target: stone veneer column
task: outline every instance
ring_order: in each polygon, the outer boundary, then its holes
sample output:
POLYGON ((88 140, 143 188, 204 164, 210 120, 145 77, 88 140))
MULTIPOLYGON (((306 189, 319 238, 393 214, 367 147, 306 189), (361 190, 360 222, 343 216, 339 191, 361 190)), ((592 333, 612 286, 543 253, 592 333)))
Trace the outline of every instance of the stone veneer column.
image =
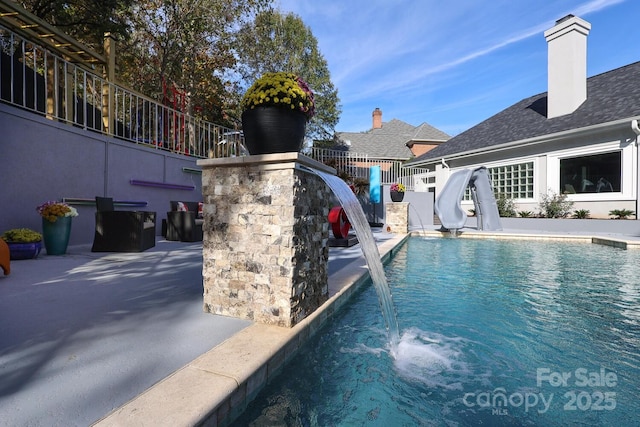
POLYGON ((291 327, 310 314, 328 299, 328 250, 329 226, 327 218, 333 193, 320 177, 309 171, 308 167, 335 174, 335 170, 298 153, 284 153, 231 158, 198 160, 197 164, 203 168, 202 187, 204 199, 203 281, 204 287, 204 310, 211 313, 247 319, 262 323, 291 327))
POLYGON ((408 225, 409 203, 405 202, 394 202, 385 204, 385 213, 386 231, 392 233, 400 233, 404 234, 408 233, 408 225))

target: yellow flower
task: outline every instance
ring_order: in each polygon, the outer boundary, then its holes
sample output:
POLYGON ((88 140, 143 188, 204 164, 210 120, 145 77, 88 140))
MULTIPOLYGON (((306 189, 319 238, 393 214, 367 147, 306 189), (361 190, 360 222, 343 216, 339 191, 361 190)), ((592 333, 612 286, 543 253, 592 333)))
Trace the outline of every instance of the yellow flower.
POLYGON ((304 80, 292 73, 280 72, 275 73, 266 73, 253 84, 245 94, 241 103, 242 110, 252 109, 258 106, 269 106, 288 107, 293 110, 299 110, 309 119, 315 114, 315 105, 313 93, 304 80))

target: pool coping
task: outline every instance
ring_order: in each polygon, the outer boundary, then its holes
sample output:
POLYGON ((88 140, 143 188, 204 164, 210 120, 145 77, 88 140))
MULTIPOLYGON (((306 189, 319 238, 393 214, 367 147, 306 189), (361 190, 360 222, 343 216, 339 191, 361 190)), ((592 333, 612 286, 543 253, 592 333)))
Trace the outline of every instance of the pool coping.
MULTIPOLYGON (((541 232, 521 231, 514 230, 508 231, 481 231, 474 229, 464 229, 455 237, 460 238, 481 238, 504 239, 533 240, 545 240, 581 242, 604 245, 624 249, 640 249, 640 239, 632 239, 621 236, 600 236, 593 234, 577 234, 565 233, 565 234, 541 232)), ((414 230, 409 234, 416 235, 439 237, 446 237, 450 232, 437 230, 414 230)))
MULTIPOLYGON (((238 417, 266 384, 283 371, 284 367, 306 341, 318 331, 369 279, 369 272, 364 258, 360 257, 329 276, 329 300, 304 320, 292 328, 288 328, 254 323, 173 373, 96 422, 94 426, 121 426, 125 425, 148 426, 226 426, 238 417)), ((536 240, 574 241, 611 246, 624 249, 640 249, 640 240, 606 236, 508 231, 489 232, 465 229, 456 237, 461 238, 523 239, 536 240)), ((446 237, 449 233, 438 230, 414 230, 407 234, 398 235, 379 244, 378 248, 383 264, 387 263, 402 246, 410 236, 446 237)))
MULTIPOLYGON (((149 388, 134 398, 92 424, 99 427, 132 425, 141 426, 226 426, 245 410, 247 405, 268 382, 282 372, 287 362, 295 355, 299 348, 331 318, 369 278, 369 272, 364 257, 360 257, 329 276, 329 299, 317 310, 292 328, 254 323, 250 325, 149 388)), ((378 248, 383 264, 387 263, 408 238, 410 234, 401 234, 378 244, 378 248)))

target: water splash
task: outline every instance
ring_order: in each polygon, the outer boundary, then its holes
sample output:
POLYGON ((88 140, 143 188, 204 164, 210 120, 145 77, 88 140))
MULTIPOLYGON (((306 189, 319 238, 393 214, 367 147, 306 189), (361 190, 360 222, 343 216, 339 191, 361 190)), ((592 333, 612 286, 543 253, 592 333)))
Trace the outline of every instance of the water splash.
POLYGON ((391 353, 394 358, 399 340, 399 328, 390 290, 386 278, 379 251, 372 232, 361 206, 351 188, 340 178, 320 171, 313 170, 331 189, 340 202, 348 218, 356 233, 366 261, 368 265, 371 278, 378 297, 389 337, 391 353))
POLYGON ((453 390, 461 389, 461 384, 465 382, 472 373, 468 365, 464 360, 464 350, 465 340, 458 337, 449 337, 436 333, 423 331, 416 327, 412 327, 405 331, 400 339, 394 361, 394 366, 399 375, 409 381, 414 381, 425 384, 429 387, 434 387, 453 390))

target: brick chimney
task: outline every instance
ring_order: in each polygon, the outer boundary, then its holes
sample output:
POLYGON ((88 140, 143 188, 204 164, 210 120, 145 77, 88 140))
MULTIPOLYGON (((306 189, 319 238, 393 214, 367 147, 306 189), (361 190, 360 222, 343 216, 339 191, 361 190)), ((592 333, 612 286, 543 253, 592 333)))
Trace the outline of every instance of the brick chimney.
POLYGON ((572 113, 587 99, 586 81, 587 77, 586 55, 587 37, 591 28, 591 24, 573 15, 568 15, 555 22, 555 26, 545 32, 544 35, 548 44, 548 83, 547 118, 553 118, 572 113))
POLYGON ((382 128, 382 112, 379 108, 375 108, 375 109, 372 114, 373 120, 373 129, 378 129, 382 128))

